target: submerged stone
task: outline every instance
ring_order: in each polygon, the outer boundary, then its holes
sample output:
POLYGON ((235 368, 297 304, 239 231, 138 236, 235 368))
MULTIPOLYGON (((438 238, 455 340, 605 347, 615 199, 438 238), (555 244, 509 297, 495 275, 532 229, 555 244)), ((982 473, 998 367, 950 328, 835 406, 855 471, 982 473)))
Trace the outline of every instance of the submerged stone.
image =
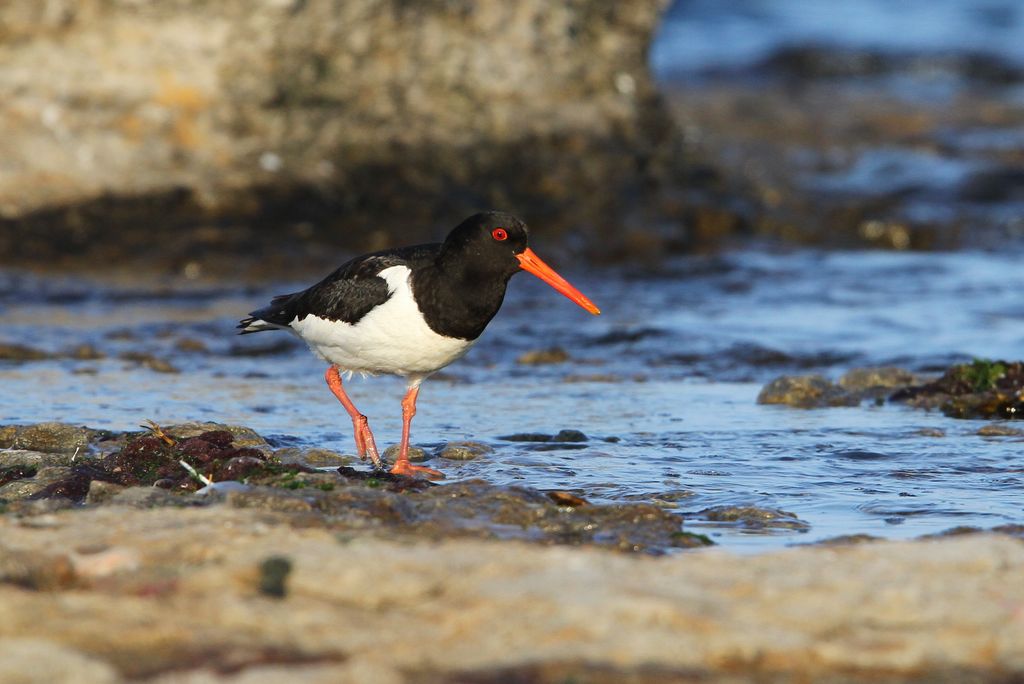
POLYGON ((753 506, 715 506, 700 511, 695 515, 709 521, 733 523, 748 529, 780 528, 802 530, 809 529, 810 525, 792 513, 776 509, 753 506))
POLYGON ((814 408, 840 406, 853 406, 859 403, 859 398, 853 397, 823 376, 815 374, 799 376, 782 376, 770 382, 762 389, 757 398, 758 404, 782 404, 800 408, 814 408))
POLYGON ((459 441, 457 442, 450 442, 446 444, 437 451, 438 457, 450 460, 473 460, 486 455, 493 453, 494 449, 488 445, 480 442, 468 441, 459 441))

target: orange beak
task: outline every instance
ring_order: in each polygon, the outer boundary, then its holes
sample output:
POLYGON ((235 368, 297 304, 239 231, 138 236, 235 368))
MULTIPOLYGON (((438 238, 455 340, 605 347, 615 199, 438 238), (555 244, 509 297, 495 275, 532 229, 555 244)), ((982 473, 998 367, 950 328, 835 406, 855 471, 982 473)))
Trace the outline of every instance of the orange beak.
POLYGON ((559 275, 549 266, 540 259, 531 249, 527 248, 524 252, 516 255, 522 269, 538 277, 559 292, 589 312, 595 315, 600 314, 600 310, 585 296, 559 275))

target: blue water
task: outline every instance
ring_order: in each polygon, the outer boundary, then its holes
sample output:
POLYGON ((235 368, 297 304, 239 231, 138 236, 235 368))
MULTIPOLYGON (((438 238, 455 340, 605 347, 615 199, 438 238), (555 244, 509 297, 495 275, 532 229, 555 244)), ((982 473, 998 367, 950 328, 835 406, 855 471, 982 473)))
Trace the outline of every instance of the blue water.
MULTIPOLYGON (((705 532, 730 548, 754 551, 860 532, 901 539, 961 526, 1024 522, 1024 437, 978 437, 979 421, 962 421, 892 405, 806 410, 755 404, 761 384, 784 372, 822 372, 834 378, 852 366, 896 363, 923 372, 975 356, 1024 359, 1024 309, 1019 255, 975 252, 935 254, 747 250, 721 256, 679 260, 659 277, 568 273, 605 311, 593 318, 525 274, 514 279, 504 308, 470 355, 424 385, 412 441, 430 450, 448 440, 478 439, 495 447, 494 454, 471 462, 430 461, 453 481, 468 478, 578 491, 593 501, 674 500, 666 504, 687 518, 686 529, 705 532), (811 526, 806 530, 753 531, 701 520, 700 510, 718 505, 755 505, 788 510, 811 526), (498 438, 516 432, 554 433, 565 428, 582 430, 590 441, 548 451, 549 445, 505 441, 498 438), (539 367, 516 363, 522 352, 553 346, 567 350, 571 361, 539 367)), ((27 343, 52 351, 90 342, 109 357, 98 361, 57 360, 0 365, 0 423, 60 420, 112 429, 132 429, 148 418, 163 424, 199 419, 249 425, 281 444, 317 445, 352 454, 350 422, 322 382, 322 364, 298 344, 267 356, 234 356, 232 350, 259 348, 289 339, 283 332, 237 337, 232 326, 239 316, 294 282, 255 291, 209 287, 154 285, 42 280, 6 274, 0 340, 27 343), (182 373, 166 375, 114 357, 127 350, 150 352, 178 366, 182 373), (177 349, 182 338, 205 344, 205 353, 177 349)), ((385 377, 351 381, 351 394, 371 423, 382 447, 399 439, 402 381, 385 377)))
POLYGON ((947 54, 953 52, 974 52, 997 55, 1019 64, 1024 63, 1024 5, 1014 0, 814 0, 687 0, 675 2, 666 17, 651 54, 652 67, 661 75, 715 68, 734 68, 748 66, 768 56, 780 47, 805 44, 827 45, 847 49, 865 49, 897 54, 947 54))

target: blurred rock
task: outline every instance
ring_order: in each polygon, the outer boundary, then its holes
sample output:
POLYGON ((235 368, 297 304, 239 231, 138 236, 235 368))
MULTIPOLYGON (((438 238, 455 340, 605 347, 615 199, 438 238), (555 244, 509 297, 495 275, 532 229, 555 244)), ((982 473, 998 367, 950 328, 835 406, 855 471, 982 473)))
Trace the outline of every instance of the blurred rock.
POLYGON ((833 406, 856 406, 860 399, 851 396, 840 387, 821 375, 804 375, 802 376, 782 376, 770 382, 762 389, 757 398, 758 404, 783 404, 800 408, 813 408, 833 406))
POLYGON ((562 363, 569 360, 569 354, 563 349, 559 347, 533 350, 524 353, 517 358, 517 363, 525 365, 534 365, 555 364, 562 363))
POLYGON ((493 453, 494 449, 488 445, 480 442, 468 441, 461 441, 457 442, 450 442, 446 444, 438 450, 437 455, 441 458, 452 460, 473 460, 486 455, 493 453))
MULTIPOLYGON (((365 249, 437 236, 474 209, 511 209, 547 231, 595 227, 617 236, 625 223, 648 227, 665 187, 681 187, 681 138, 648 73, 648 50, 666 0, 632 0, 621 2, 400 2, 396 0, 306 1, 179 0, 167 3, 120 0, 9 0, 0 6, 0 157, 0 256, 13 263, 129 258, 174 268, 189 278, 211 270, 201 260, 209 252, 261 253, 269 262, 317 239, 365 249)), ((598 242, 610 255, 627 243, 598 242)))
MULTIPOLYGON (((767 554, 702 553, 649 557, 586 549, 479 540, 393 539, 305 524, 307 514, 214 506, 207 508, 139 510, 103 508, 57 513, 62 525, 29 528, 9 516, 0 516, 1 559, 13 551, 23 558, 70 547, 76 559, 93 554, 98 576, 73 587, 55 581, 45 593, 0 583, 0 677, 3 681, 310 682, 638 682, 1011 682, 1024 670, 1024 580, 1024 545, 1006 536, 976 534, 929 541, 806 547, 767 554)), ((559 508, 556 515, 573 517, 592 507, 559 508)))
POLYGON ((48 359, 54 357, 50 353, 23 345, 17 344, 0 343, 0 361, 7 361, 20 362, 48 359))

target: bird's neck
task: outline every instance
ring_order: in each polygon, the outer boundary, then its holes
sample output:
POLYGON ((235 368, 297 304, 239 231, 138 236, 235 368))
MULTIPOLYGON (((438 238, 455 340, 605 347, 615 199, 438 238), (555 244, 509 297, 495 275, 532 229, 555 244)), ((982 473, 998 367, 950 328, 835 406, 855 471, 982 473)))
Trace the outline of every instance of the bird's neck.
POLYGON ((444 264, 439 262, 415 271, 412 282, 414 294, 428 325, 439 335, 475 341, 500 308, 511 274, 499 274, 477 271, 463 265, 444 264))

